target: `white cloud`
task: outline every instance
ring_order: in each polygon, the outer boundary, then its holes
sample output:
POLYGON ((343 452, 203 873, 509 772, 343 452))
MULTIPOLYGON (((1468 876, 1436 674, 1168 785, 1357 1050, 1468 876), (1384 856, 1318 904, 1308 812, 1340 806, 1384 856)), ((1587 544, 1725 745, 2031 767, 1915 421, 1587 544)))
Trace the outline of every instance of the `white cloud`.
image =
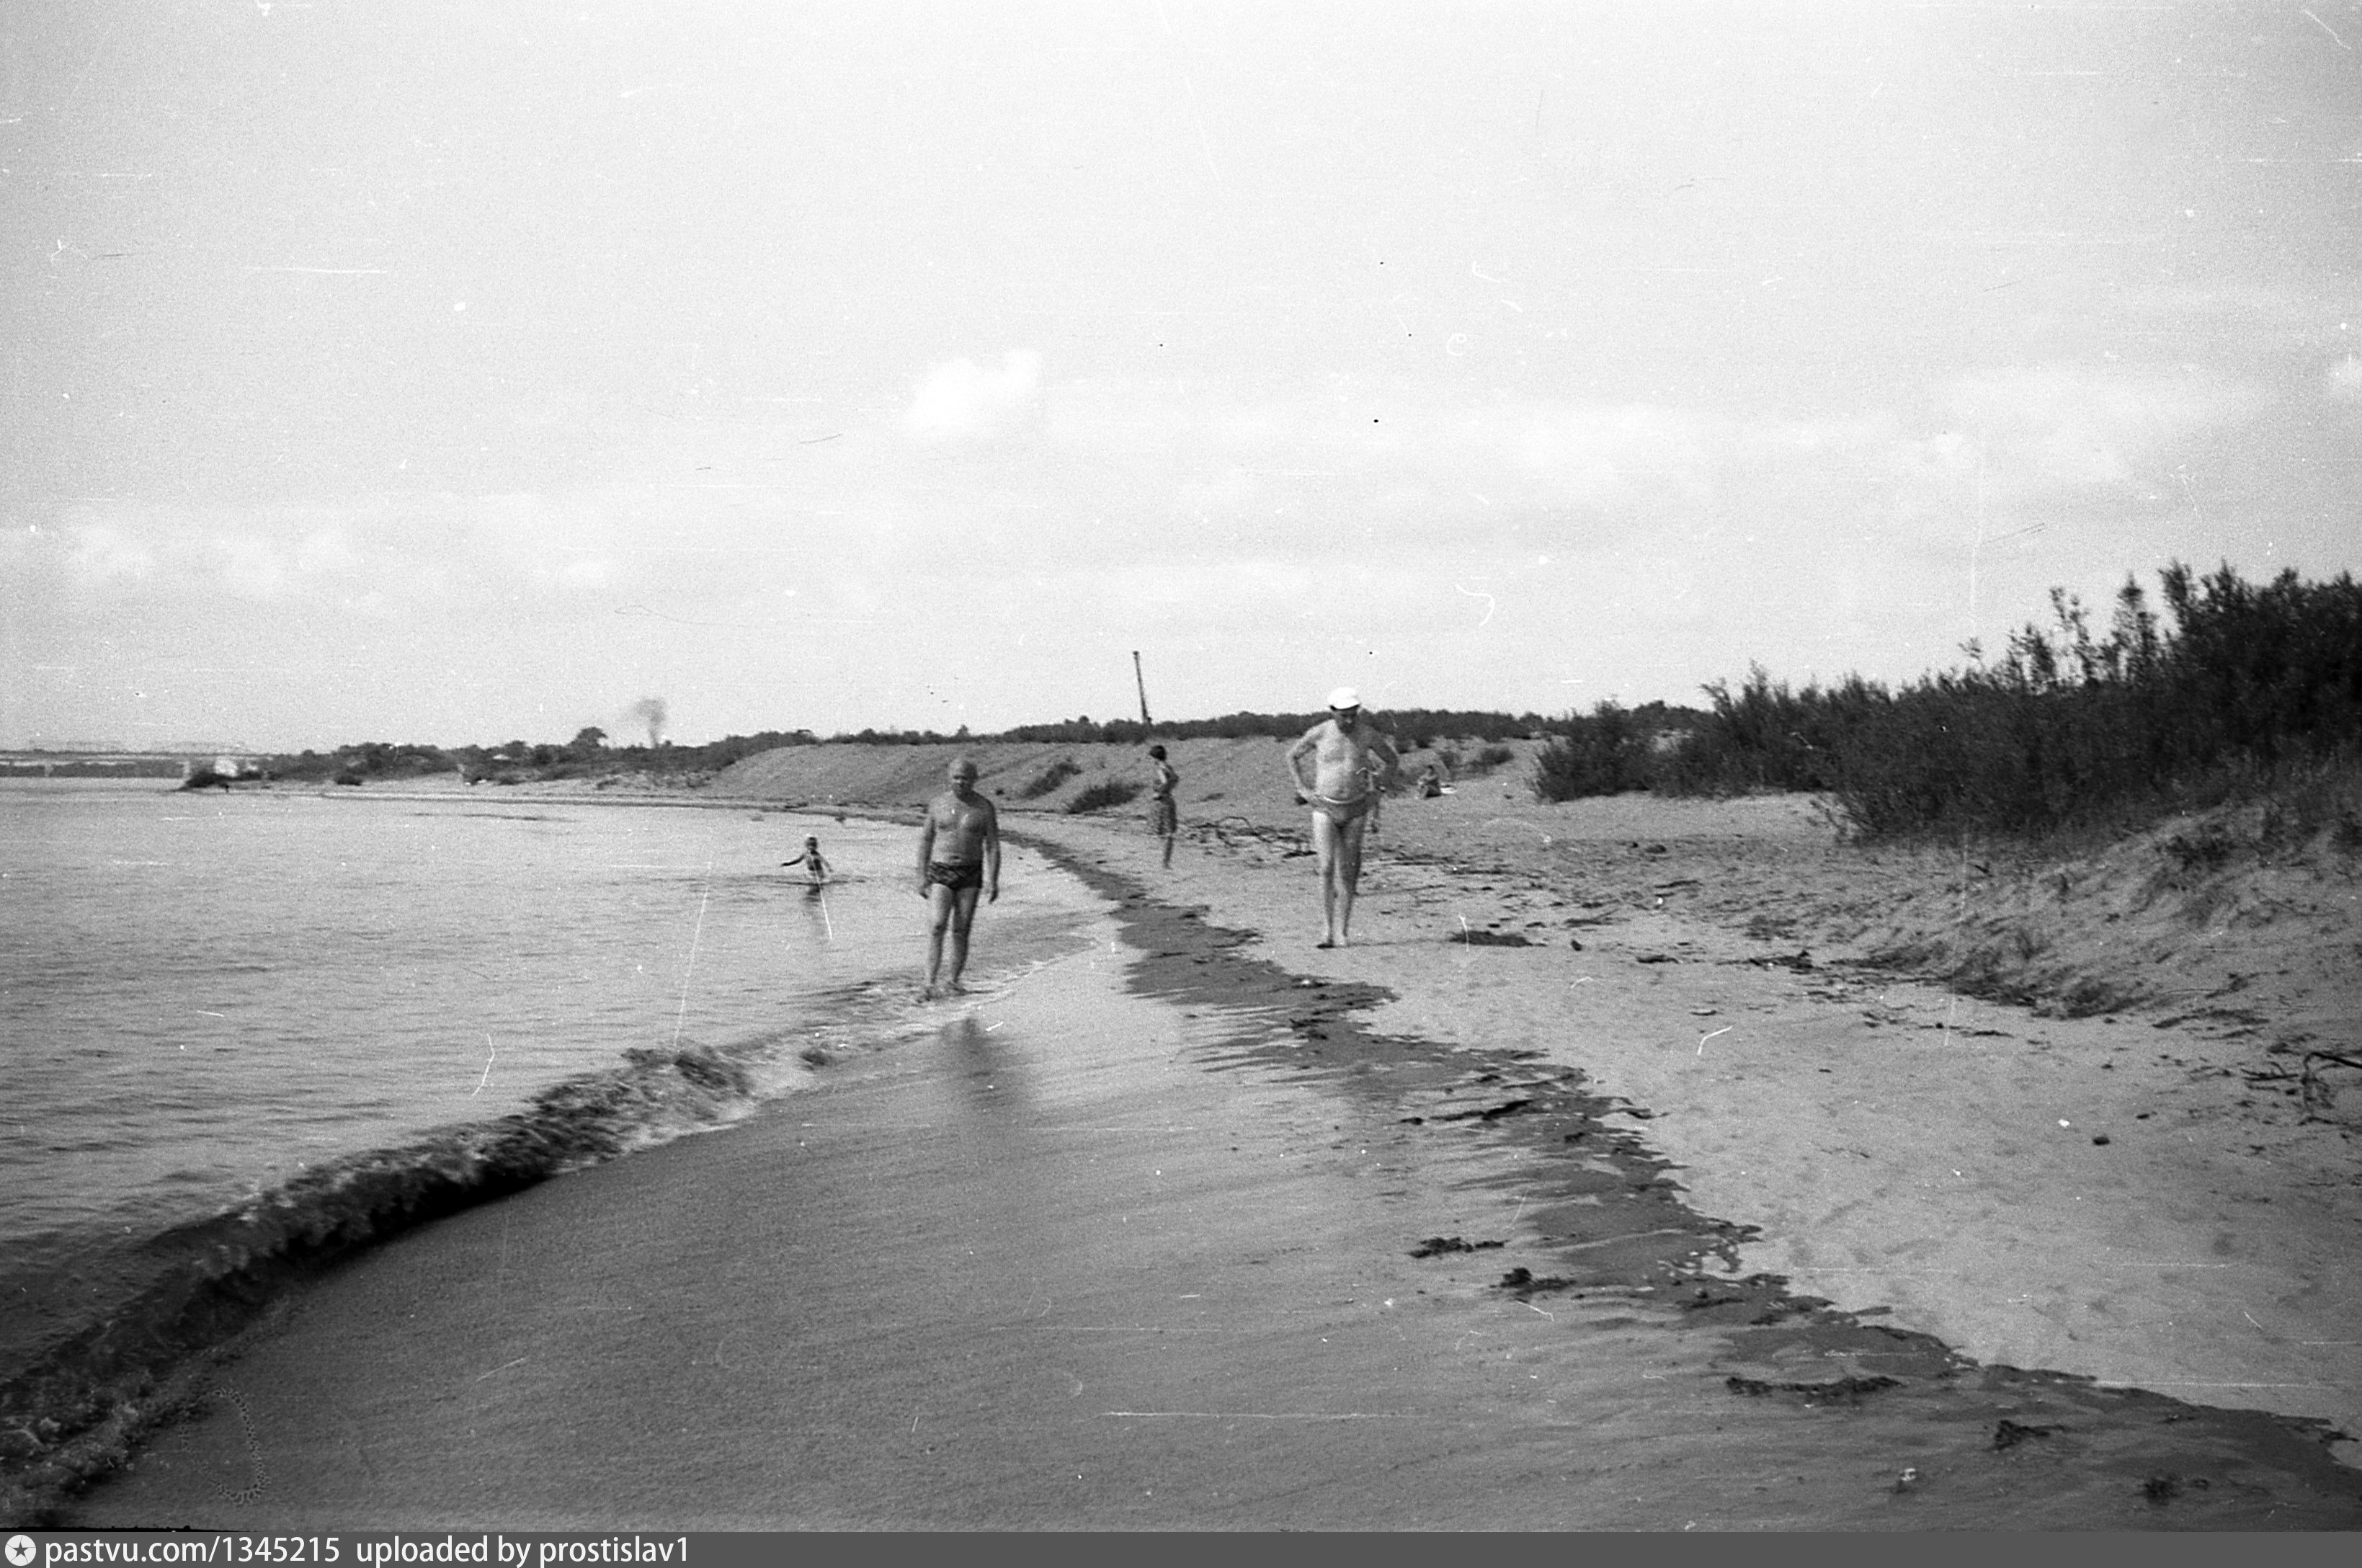
POLYGON ((486 558, 481 564, 536 587, 568 593, 589 591, 604 586, 615 573, 614 554, 629 546, 621 536, 624 531, 602 503, 581 498, 556 498, 532 493, 480 497, 468 504, 468 513, 486 558))
POLYGON ((1673 495, 1696 504, 1711 497, 1716 459, 1712 450, 1720 433, 1679 412, 1650 405, 1548 405, 1529 411, 1519 423, 1519 455, 1525 468, 1555 492, 1551 499, 1596 506, 1673 495))
POLYGON ((2208 428, 2245 418, 2260 401, 2253 391, 2201 371, 2092 372, 2078 366, 2024 367, 1961 380, 1950 388, 1949 406, 2002 481, 2014 487, 2120 487, 2135 483, 2177 443, 2208 428))
POLYGON ((87 585, 103 586, 119 582, 142 582, 155 574, 157 564, 155 554, 145 541, 127 536, 122 531, 105 525, 85 525, 72 530, 73 543, 67 556, 68 568, 75 579, 87 585))
POLYGON ((235 596, 263 601, 278 597, 287 586, 290 575, 287 565, 278 549, 268 541, 249 536, 224 536, 210 542, 219 583, 235 596))
POLYGON ((935 365, 918 384, 904 421, 912 436, 926 442, 956 442, 986 439, 1040 417, 1040 357, 1035 352, 1011 349, 998 371, 986 370, 968 359, 935 365))
POLYGON ((2362 355, 2349 353, 2328 369, 2325 378, 2328 396, 2342 402, 2362 402, 2362 355))
POLYGON ((331 527, 315 531, 304 537, 295 548, 293 566, 297 572, 308 577, 349 576, 360 569, 360 558, 347 532, 342 527, 331 527))

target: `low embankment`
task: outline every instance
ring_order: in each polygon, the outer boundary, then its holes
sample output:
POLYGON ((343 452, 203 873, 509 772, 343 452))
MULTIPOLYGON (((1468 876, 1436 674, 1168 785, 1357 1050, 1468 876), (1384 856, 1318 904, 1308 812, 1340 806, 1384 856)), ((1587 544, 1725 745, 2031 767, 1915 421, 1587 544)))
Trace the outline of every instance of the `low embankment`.
MULTIPOLYGON (((1387 851, 1531 879, 1640 908, 1676 900, 1721 923, 1935 979, 1959 990, 2069 1016, 2131 1010, 2252 1040, 2257 1072, 2279 1075, 2308 1114, 2362 1108, 2356 1022, 2362 1014, 2354 922, 2362 912, 2362 858, 2336 820, 2254 804, 2219 807, 2075 848, 1845 845, 1830 821, 1801 838, 1811 798, 1791 794, 1716 802, 1631 794, 1544 804, 1532 797, 1533 742, 1508 743, 1515 756, 1483 777, 1465 771, 1478 745, 1462 741, 1407 755, 1407 778, 1453 745, 1461 764, 1452 798, 1390 806, 1379 842, 1387 851)), ((739 761, 698 792, 811 810, 914 811, 944 787, 947 764, 963 754, 977 761, 980 788, 1010 813, 1057 812, 1112 783, 1138 783, 1140 796, 1102 809, 1129 817, 1143 808, 1148 768, 1143 748, 1119 745, 987 742, 971 745, 827 744, 780 748, 739 761)), ((1305 821, 1287 782, 1286 740, 1253 738, 1169 742, 1186 833, 1300 834, 1305 821)))
MULTIPOLYGON (((722 771, 708 787, 715 794, 758 799, 803 809, 919 807, 946 787, 946 767, 958 756, 973 757, 979 769, 978 790, 1010 811, 1064 812, 1086 795, 1112 784, 1135 784, 1139 797, 1107 808, 1129 811, 1143 804, 1151 767, 1143 746, 1098 744, 981 742, 974 744, 891 745, 833 743, 782 747, 748 757, 722 771)), ((1168 758, 1181 776, 1177 796, 1185 819, 1206 821, 1235 816, 1253 825, 1297 825, 1300 812, 1287 780, 1286 755, 1292 742, 1274 738, 1176 740, 1166 744, 1168 758)), ((1485 744, 1442 741, 1405 755, 1402 778, 1414 779, 1430 762, 1460 790, 1507 790, 1530 800, 1530 759, 1539 744, 1529 741, 1497 743, 1510 756, 1478 774, 1473 766, 1485 744)))

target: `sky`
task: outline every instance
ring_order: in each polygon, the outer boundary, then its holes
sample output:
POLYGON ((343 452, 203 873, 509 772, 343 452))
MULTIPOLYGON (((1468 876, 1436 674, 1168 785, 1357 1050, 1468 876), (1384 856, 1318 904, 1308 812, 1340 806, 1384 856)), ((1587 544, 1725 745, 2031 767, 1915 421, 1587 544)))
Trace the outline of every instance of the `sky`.
POLYGON ((2097 604, 2171 562, 2331 578, 2362 557, 2362 4, 1400 3, 722 4, 706 0, 7 0, 0 41, 0 747, 562 742, 584 726, 690 743, 767 730, 955 729, 1138 715, 1133 655, 1158 719, 1315 710, 1343 682, 1373 707, 1588 712, 1599 701, 1698 702, 1710 681, 1910 679, 1997 648, 2062 588, 2097 604))

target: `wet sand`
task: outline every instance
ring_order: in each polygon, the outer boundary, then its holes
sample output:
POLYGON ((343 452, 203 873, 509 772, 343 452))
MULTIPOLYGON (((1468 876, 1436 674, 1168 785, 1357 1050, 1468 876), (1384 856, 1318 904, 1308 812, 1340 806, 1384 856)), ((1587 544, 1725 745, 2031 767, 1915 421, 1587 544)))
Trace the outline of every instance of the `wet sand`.
POLYGON ((275 1529, 403 1527, 1824 1529, 2356 1528, 2362 1477, 2328 1456, 2319 1423, 1979 1363, 1866 1302, 1842 1311, 1753 1267, 1760 1239, 1695 1189, 1745 1181, 1671 1165, 1659 1119, 1540 1026, 1466 1039, 1508 997, 1566 996, 1571 981, 1512 969, 1540 953, 1448 942, 1453 921, 1412 917, 1408 867, 1369 911, 1369 946, 1297 955, 1277 919, 1223 926, 1243 902, 1311 894, 1307 862, 1199 854, 1148 900, 1139 842, 1083 823, 1043 833, 1120 903, 1098 947, 1005 994, 946 1006, 935 1034, 831 1068, 822 1088, 742 1124, 548 1183, 388 1244, 320 1281, 218 1370, 212 1405, 73 1507, 72 1523, 275 1529))

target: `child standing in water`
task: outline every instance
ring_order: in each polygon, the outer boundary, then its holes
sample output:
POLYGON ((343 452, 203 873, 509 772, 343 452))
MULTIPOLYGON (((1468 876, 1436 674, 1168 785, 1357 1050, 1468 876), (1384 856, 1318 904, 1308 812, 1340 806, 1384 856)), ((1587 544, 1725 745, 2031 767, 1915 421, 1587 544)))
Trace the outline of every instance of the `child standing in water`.
POLYGON ((808 887, 817 889, 830 878, 830 869, 821 852, 816 836, 807 836, 803 853, 789 861, 781 863, 782 868, 802 865, 806 870, 806 879, 808 887))

